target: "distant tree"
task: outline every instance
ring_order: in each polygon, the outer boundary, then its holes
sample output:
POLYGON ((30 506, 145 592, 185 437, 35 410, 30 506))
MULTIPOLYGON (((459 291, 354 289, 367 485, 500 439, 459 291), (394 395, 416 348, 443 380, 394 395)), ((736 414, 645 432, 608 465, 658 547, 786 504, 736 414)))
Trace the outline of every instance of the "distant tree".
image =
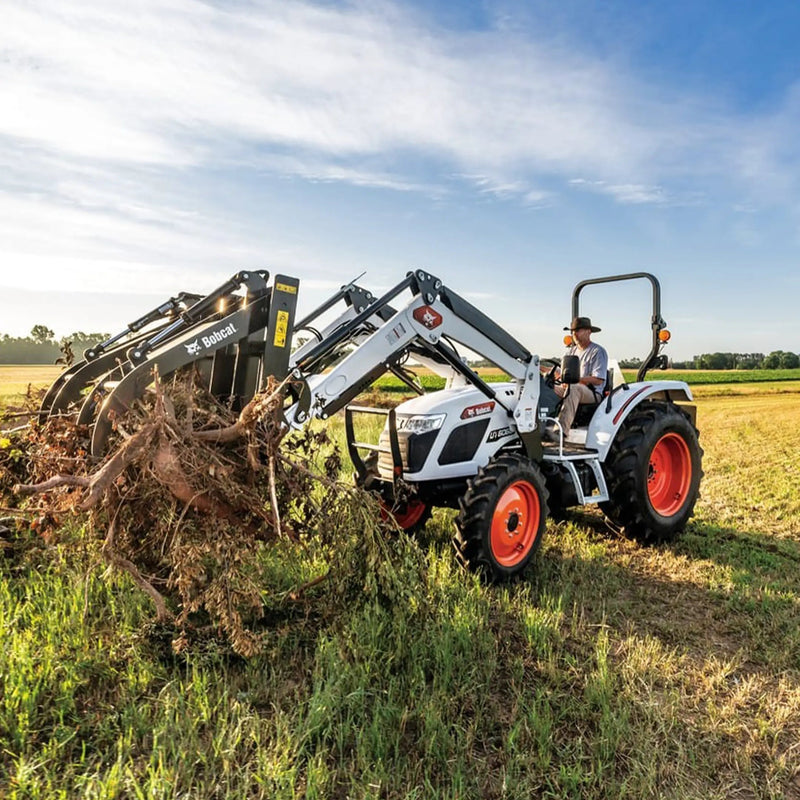
POLYGON ((780 367, 784 369, 794 369, 800 367, 800 357, 798 354, 790 352, 785 352, 781 354, 780 363, 780 367))
POLYGON ((708 353, 695 356, 695 364, 697 369, 712 370, 716 370, 733 369, 735 365, 734 355, 730 353, 714 352, 716 353, 708 353))
POLYGON ((743 354, 737 354, 736 368, 743 370, 751 370, 761 368, 764 358, 764 353, 745 353, 743 354))
POLYGON ((765 369, 779 369, 781 366, 781 359, 783 355, 783 351, 771 351, 765 358, 761 366, 765 369))
POLYGON ((53 340, 55 334, 53 330, 46 326, 41 324, 36 324, 31 330, 31 337, 37 344, 44 344, 53 340))
POLYGON ((111 337, 109 333, 96 332, 86 333, 82 331, 76 331, 65 337, 62 341, 67 340, 72 342, 75 347, 85 347, 93 345, 106 340, 111 337))

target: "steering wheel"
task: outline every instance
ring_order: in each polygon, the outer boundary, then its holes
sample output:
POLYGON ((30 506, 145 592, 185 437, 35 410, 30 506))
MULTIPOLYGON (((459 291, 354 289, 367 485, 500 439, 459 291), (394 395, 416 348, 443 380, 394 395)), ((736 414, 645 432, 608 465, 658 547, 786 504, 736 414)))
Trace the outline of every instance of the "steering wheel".
POLYGON ((560 363, 558 360, 551 358, 540 359, 540 364, 552 364, 551 368, 544 377, 544 382, 548 387, 552 388, 557 384, 561 384, 560 380, 556 376, 556 372, 560 367, 560 363))

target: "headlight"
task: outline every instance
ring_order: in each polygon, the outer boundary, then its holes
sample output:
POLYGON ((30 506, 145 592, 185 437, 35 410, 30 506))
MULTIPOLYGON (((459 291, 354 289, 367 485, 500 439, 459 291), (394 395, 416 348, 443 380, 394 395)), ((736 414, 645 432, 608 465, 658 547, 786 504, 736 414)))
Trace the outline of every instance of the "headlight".
POLYGON ((435 415, 419 415, 407 417, 400 417, 397 421, 397 427, 399 431, 404 431, 409 433, 420 434, 440 429, 446 417, 446 414, 437 414, 435 415))

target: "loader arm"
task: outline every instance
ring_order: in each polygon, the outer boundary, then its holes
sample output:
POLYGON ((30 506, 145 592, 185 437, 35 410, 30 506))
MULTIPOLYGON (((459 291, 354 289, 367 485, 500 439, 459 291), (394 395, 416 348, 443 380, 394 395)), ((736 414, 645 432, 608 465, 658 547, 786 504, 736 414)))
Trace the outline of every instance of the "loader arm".
POLYGON ((427 357, 439 365, 444 364, 501 406, 513 418, 522 440, 532 457, 541 457, 537 410, 540 380, 537 358, 503 329, 464 299, 443 285, 439 279, 423 271, 416 271, 368 307, 348 324, 297 360, 293 373, 299 385, 294 394, 295 402, 287 409, 286 420, 293 427, 303 426, 312 417, 325 419, 342 408, 384 373, 391 370, 408 355, 427 357), (407 290, 411 292, 411 298, 332 369, 324 372, 319 369, 327 354, 348 338, 350 331, 376 315, 407 290), (457 342, 486 359, 509 375, 516 382, 517 390, 513 397, 501 396, 460 358, 448 341, 457 342))

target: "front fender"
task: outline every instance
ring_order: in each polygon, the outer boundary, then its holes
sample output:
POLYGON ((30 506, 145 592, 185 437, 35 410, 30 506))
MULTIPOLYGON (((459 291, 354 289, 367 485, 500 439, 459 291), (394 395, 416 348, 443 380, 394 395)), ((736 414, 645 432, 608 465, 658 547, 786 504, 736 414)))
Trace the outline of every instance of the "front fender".
POLYGON ((612 395, 601 402, 593 416, 587 431, 586 447, 597 450, 601 461, 604 461, 617 433, 627 417, 638 405, 647 400, 661 400, 679 403, 692 403, 693 396, 687 383, 680 381, 670 381, 664 380, 631 383, 618 388, 612 395))

